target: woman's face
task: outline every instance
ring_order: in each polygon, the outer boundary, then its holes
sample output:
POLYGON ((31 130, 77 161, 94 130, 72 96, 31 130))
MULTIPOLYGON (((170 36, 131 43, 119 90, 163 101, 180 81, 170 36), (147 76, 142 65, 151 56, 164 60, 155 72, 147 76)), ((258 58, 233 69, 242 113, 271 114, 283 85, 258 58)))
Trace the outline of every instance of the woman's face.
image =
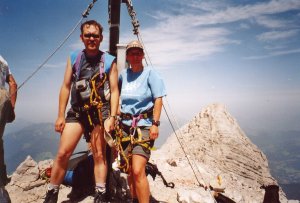
POLYGON ((127 61, 131 64, 129 65, 142 64, 142 61, 144 57, 144 53, 142 49, 138 48, 132 48, 127 51, 127 53, 126 57, 127 61))

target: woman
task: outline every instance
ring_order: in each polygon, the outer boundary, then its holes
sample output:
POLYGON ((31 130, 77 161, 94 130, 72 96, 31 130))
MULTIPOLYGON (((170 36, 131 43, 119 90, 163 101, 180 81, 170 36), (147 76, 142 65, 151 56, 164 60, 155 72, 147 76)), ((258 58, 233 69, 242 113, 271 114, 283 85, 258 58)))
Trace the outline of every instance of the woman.
POLYGON ((127 155, 132 153, 128 177, 128 182, 133 200, 133 202, 145 203, 149 203, 150 195, 150 190, 145 171, 146 164, 150 157, 150 150, 154 143, 154 140, 158 138, 159 134, 160 117, 162 106, 162 97, 166 95, 165 85, 159 75, 152 69, 143 66, 144 51, 142 46, 139 41, 131 41, 126 48, 126 59, 130 67, 122 72, 120 75, 120 84, 119 82, 121 92, 120 96, 121 100, 121 113, 123 136, 127 136, 134 135, 137 141, 139 134, 145 142, 141 142, 136 144, 130 144, 128 143, 124 150, 127 155))

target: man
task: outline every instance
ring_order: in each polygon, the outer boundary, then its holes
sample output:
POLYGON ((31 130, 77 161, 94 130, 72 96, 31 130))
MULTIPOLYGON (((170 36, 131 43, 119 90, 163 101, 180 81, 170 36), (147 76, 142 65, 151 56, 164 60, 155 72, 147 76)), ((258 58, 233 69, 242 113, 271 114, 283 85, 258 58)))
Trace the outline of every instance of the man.
POLYGON ((94 20, 90 20, 81 25, 81 33, 80 37, 85 47, 84 51, 77 53, 73 53, 68 59, 63 83, 60 91, 59 102, 58 117, 55 124, 55 130, 61 133, 59 148, 53 166, 47 193, 44 203, 56 203, 58 198, 58 189, 64 178, 69 159, 73 152, 83 133, 86 139, 91 145, 94 160, 95 192, 94 203, 107 202, 106 188, 107 164, 105 158, 106 144, 104 138, 104 132, 103 123, 106 118, 109 130, 113 130, 119 101, 118 78, 117 68, 114 57, 99 50, 99 46, 103 39, 102 32, 102 26, 94 20), (70 93, 71 95, 71 107, 65 119, 65 112, 70 93), (109 86, 110 91, 107 90, 109 86))
POLYGON ((6 123, 8 123, 12 122, 15 118, 14 108, 15 106, 17 95, 17 85, 5 59, 0 55, 0 188, 4 187, 9 181, 8 177, 7 176, 6 166, 4 160, 3 136, 6 123), (9 91, 8 93, 6 89, 5 88, 5 83, 8 83, 9 91))

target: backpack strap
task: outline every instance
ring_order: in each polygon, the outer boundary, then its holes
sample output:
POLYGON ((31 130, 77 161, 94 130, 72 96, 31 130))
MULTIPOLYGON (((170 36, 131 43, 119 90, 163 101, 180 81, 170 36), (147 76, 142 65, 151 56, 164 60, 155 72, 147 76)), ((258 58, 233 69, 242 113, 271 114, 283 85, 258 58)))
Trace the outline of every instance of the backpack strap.
MULTIPOLYGON (((83 50, 79 52, 73 52, 71 55, 71 62, 73 71, 75 74, 75 80, 77 81, 79 78, 79 76, 81 68, 82 58, 84 54, 84 50, 83 50)), ((102 52, 102 54, 99 65, 100 77, 101 78, 104 72, 105 72, 110 69, 110 66, 114 58, 115 57, 113 57, 105 52, 102 52), (108 63, 105 63, 106 60, 108 60, 108 63)))
POLYGON ((104 71, 107 73, 109 73, 111 66, 111 65, 115 59, 115 57, 106 52, 104 54, 104 60, 105 62, 104 67, 104 71))
POLYGON ((84 54, 83 50, 79 51, 72 52, 70 56, 71 64, 73 72, 73 77, 76 82, 79 78, 79 75, 81 66, 80 62, 81 64, 82 55, 84 54))
POLYGON ((82 51, 80 52, 79 52, 76 58, 75 65, 74 63, 74 68, 76 76, 76 80, 80 79, 79 78, 80 71, 81 67, 82 55, 85 53, 82 51))

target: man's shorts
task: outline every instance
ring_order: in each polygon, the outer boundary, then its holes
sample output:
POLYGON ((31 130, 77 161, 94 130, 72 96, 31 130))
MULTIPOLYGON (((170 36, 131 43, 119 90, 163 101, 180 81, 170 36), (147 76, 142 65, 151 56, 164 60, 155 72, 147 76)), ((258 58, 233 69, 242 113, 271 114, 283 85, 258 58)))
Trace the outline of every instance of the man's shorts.
MULTIPOLYGON (((146 142, 142 145, 146 144, 145 145, 149 147, 147 147, 137 144, 134 147, 133 145, 132 154, 145 156, 144 157, 148 160, 149 160, 151 154, 151 150, 149 150, 153 147, 154 143, 154 139, 150 141, 146 142)), ((150 127, 148 126, 142 126, 138 127, 140 128, 142 135, 142 140, 146 140, 150 138, 150 127)), ((128 157, 128 155, 131 149, 131 145, 129 140, 128 142, 123 142, 122 145, 125 155, 128 157)), ((123 137, 126 137, 130 136, 130 126, 122 125, 122 129, 123 137)), ((134 134, 135 140, 138 136, 138 133, 136 129, 135 136, 134 134)))
MULTIPOLYGON (((80 112, 80 110, 79 109, 75 107, 72 107, 68 110, 66 118, 66 123, 71 123, 78 122, 84 125, 88 122, 88 117, 86 113, 84 112, 80 112)), ((105 120, 109 117, 110 112, 108 103, 106 104, 104 104, 101 109, 102 117, 102 125, 103 125, 105 120)), ((93 116, 98 118, 98 110, 95 108, 96 109, 90 112, 90 116, 93 116)), ((96 124, 100 124, 99 119, 96 119, 96 124)))
MULTIPOLYGON (((85 112, 80 111, 78 108, 75 108, 73 107, 68 110, 66 118, 66 123, 79 123, 83 125, 84 129, 84 136, 87 142, 91 141, 90 140, 90 136, 93 129, 93 125, 90 125, 89 120, 88 114, 85 112)), ((99 125, 104 126, 104 122, 108 117, 110 114, 109 106, 107 102, 107 105, 103 105, 101 109, 102 117, 102 121, 101 125, 100 122, 97 108, 95 108, 89 112, 90 117, 94 125, 99 125)))

